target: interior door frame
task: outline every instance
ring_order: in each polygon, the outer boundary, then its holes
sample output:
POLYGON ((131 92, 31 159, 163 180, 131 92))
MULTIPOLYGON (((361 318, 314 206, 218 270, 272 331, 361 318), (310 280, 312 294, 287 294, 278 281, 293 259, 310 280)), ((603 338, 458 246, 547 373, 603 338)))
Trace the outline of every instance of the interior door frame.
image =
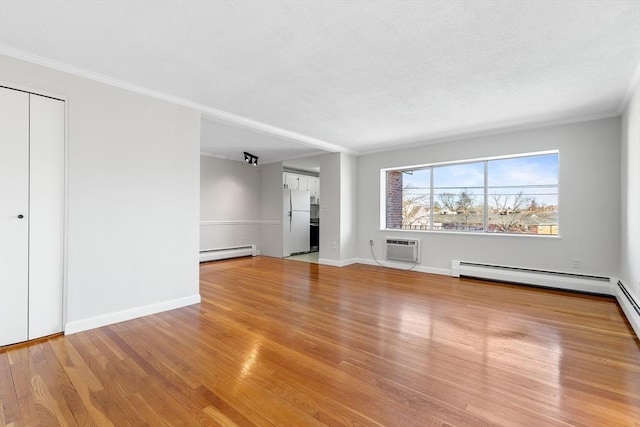
POLYGON ((69 173, 68 169, 69 161, 69 128, 68 111, 69 105, 68 96, 39 89, 8 81, 0 80, 0 86, 10 89, 59 100, 64 102, 64 163, 63 167, 64 173, 63 208, 64 206, 63 218, 62 243, 63 241, 62 261, 62 333, 66 330, 68 306, 68 242, 69 182, 69 173))

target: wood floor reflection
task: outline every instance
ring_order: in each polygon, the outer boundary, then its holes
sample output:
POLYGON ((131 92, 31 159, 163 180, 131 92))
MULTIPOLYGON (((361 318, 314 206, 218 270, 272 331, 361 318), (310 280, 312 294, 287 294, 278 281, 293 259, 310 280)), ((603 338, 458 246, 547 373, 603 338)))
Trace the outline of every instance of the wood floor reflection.
POLYGON ((632 333, 614 299, 358 265, 341 268, 262 257, 213 262, 201 265, 201 304, 72 335, 0 351, 0 425, 25 426, 41 425, 154 426, 168 425, 355 426, 480 426, 491 425, 514 426, 640 426, 640 342, 632 333))

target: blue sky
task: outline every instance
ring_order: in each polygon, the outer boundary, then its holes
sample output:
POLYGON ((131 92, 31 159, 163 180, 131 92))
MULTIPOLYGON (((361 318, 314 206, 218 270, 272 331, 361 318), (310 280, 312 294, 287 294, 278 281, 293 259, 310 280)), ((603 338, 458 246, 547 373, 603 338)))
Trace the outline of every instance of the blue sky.
MULTIPOLYGON (((542 155, 488 161, 489 190, 490 200, 493 193, 516 194, 521 191, 535 198, 538 204, 557 205, 557 188, 527 188, 518 186, 531 185, 542 185, 557 186, 558 168, 558 154, 546 154, 542 155)), ((461 187, 479 195, 483 192, 484 168, 484 162, 472 163, 434 167, 434 175, 435 193, 448 192, 458 192, 461 187)), ((416 171, 411 174, 403 174, 404 184, 416 188, 411 194, 424 194, 429 192, 429 171, 416 171)), ((476 201, 481 203, 482 199, 476 201)))

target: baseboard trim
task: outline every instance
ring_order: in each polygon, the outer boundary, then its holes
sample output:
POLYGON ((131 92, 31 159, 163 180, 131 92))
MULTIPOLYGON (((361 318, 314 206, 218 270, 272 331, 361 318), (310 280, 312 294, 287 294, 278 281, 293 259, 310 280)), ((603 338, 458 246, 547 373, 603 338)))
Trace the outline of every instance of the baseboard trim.
POLYGON ((190 296, 134 308, 115 312, 93 317, 69 322, 65 323, 65 335, 69 335, 88 330, 145 316, 175 309, 194 304, 200 303, 201 299, 200 294, 190 296))
POLYGON ((394 262, 386 260, 382 261, 382 266, 372 259, 362 258, 358 258, 357 263, 368 265, 381 266, 385 268, 395 269, 400 270, 409 270, 419 272, 433 274, 444 275, 451 276, 451 270, 447 269, 430 267, 423 266, 419 264, 412 268, 411 269, 412 263, 394 262))
POLYGON ((342 267, 353 264, 357 263, 357 259, 355 258, 343 260, 338 260, 324 259, 320 258, 319 260, 318 258, 318 264, 323 265, 325 265, 337 267, 342 267))
POLYGON ((620 280, 613 277, 611 281, 615 288, 615 296, 618 303, 637 337, 640 338, 640 312, 638 306, 639 302, 635 300, 620 280))

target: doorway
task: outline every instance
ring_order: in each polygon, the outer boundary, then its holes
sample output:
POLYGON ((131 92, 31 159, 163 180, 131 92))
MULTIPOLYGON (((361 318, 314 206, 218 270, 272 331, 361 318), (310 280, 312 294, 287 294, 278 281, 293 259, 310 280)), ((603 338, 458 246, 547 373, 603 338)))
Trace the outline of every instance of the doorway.
POLYGON ((320 201, 321 197, 320 188, 320 156, 314 156, 305 158, 283 161, 283 258, 310 263, 318 263, 320 244, 320 201))

